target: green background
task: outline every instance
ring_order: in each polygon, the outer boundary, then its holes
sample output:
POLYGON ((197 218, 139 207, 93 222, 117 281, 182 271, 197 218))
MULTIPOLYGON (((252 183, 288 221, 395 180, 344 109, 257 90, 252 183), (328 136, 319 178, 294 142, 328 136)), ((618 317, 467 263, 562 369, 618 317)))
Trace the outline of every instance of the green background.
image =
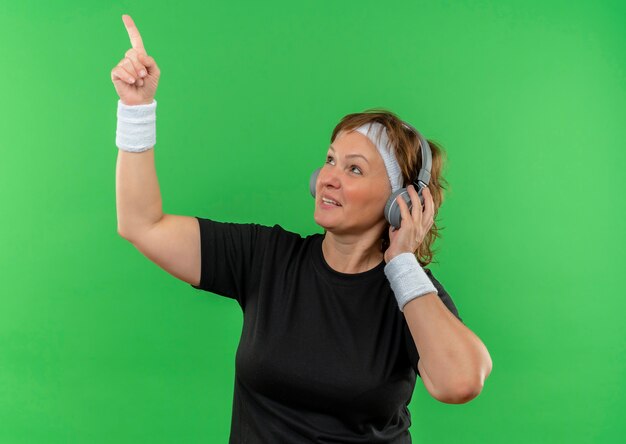
POLYGON ((626 337, 623 323, 625 247, 626 6, 620 1, 427 1, 105 2, 0 2, 0 101, 0 213, 0 443, 45 443, 228 442, 236 354, 243 314, 235 301, 198 290, 166 273, 118 235, 115 201, 115 140, 117 96, 109 75, 131 44, 120 16, 130 14, 162 72, 158 90, 156 162, 165 213, 275 225, 306 235, 323 230, 314 223, 308 176, 323 162, 332 129, 343 115, 377 106, 386 107, 444 146, 449 158, 446 174, 451 186, 439 215, 443 231, 433 272, 453 298, 466 325, 486 343, 494 368, 480 396, 463 405, 436 402, 418 380, 411 405, 413 442, 459 443, 617 442, 624 436, 626 337))

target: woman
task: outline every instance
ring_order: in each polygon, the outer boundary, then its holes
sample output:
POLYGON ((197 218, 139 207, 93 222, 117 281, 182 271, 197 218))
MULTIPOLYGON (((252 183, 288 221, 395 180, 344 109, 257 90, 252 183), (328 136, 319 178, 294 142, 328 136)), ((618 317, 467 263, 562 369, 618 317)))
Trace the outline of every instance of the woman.
POLYGON ((445 403, 465 403, 478 395, 491 369, 490 355, 481 340, 463 324, 450 297, 425 266, 431 261, 431 244, 438 232, 433 220, 443 198, 441 183, 442 151, 435 143, 422 142, 432 155, 432 170, 422 191, 409 184, 406 200, 397 196, 404 184, 412 183, 421 167, 422 155, 419 134, 391 112, 382 110, 346 115, 333 131, 325 165, 313 175, 311 192, 315 197, 314 219, 326 232, 303 237, 275 225, 221 223, 206 218, 163 215, 154 163, 156 88, 161 71, 145 51, 139 32, 129 16, 122 16, 133 47, 112 71, 112 79, 119 95, 117 141, 119 152, 117 170, 118 232, 163 269, 196 288, 235 299, 245 315, 237 356, 230 443, 276 443, 331 442, 403 443, 412 442, 408 431, 411 421, 408 408, 418 373, 430 395, 445 403), (397 227, 391 226, 383 209, 396 202, 401 220, 397 227))

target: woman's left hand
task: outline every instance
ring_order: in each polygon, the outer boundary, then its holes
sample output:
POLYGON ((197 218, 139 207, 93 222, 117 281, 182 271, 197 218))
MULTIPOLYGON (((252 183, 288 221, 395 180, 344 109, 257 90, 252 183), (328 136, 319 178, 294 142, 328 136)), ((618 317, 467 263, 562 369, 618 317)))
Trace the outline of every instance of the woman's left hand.
POLYGON ((389 231, 390 247, 385 251, 384 258, 385 262, 388 263, 397 255, 408 252, 415 253, 432 226, 434 222, 434 203, 430 190, 426 187, 422 189, 422 194, 424 198, 424 209, 422 212, 422 205, 414 185, 409 185, 407 188, 412 204, 412 210, 409 210, 408 206, 401 196, 397 197, 401 213, 401 224, 400 228, 394 230, 393 226, 389 226, 389 231))

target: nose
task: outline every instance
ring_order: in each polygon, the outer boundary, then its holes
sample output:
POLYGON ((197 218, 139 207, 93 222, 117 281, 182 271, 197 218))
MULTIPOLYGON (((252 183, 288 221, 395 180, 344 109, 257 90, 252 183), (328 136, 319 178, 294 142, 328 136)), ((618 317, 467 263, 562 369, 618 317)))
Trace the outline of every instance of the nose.
POLYGON ((326 167, 322 167, 319 174, 318 179, 318 185, 322 190, 328 186, 335 188, 339 188, 341 184, 340 182, 339 175, 335 169, 326 167))

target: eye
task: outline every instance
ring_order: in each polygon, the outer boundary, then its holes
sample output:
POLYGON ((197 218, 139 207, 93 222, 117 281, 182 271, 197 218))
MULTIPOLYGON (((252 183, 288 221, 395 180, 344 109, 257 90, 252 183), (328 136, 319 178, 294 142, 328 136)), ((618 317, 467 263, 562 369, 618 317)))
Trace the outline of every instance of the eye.
MULTIPOLYGON (((363 174, 361 171, 361 170, 362 169, 355 165, 351 165, 350 167, 350 171, 357 175, 362 176, 363 174)), ((328 155, 330 156, 326 156, 326 163, 333 165, 334 165, 335 161, 332 156, 328 155)))

